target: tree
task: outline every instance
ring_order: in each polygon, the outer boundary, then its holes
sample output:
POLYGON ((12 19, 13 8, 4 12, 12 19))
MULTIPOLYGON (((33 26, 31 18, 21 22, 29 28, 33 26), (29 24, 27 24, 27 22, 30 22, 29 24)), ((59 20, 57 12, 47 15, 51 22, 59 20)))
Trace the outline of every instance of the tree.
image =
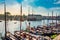
POLYGON ((5 12, 6 16, 6 20, 9 20, 11 16, 11 13, 9 12, 5 12))
POLYGON ((10 16, 12 14, 9 12, 5 12, 7 16, 10 16))
POLYGON ((23 14, 23 18, 26 18, 26 16, 27 15, 23 14))

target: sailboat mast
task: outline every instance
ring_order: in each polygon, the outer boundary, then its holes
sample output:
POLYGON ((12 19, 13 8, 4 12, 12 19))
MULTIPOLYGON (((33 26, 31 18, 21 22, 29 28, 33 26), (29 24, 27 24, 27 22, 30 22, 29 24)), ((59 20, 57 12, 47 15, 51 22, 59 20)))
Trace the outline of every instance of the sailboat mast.
POLYGON ((48 16, 47 25, 48 27, 49 21, 49 13, 48 11, 48 16))
POLYGON ((4 10, 5 22, 5 37, 6 39, 7 28, 6 21, 7 21, 6 18, 7 20, 6 16, 7 18, 6 13, 6 0, 4 0, 4 10))
POLYGON ((22 20, 22 3, 20 9, 21 9, 20 12, 20 35, 21 37, 21 32, 22 20))
MULTIPOLYGON (((28 16, 30 12, 30 8, 28 6, 28 16)), ((28 20, 29 26, 29 32, 30 30, 30 22, 28 20)))
POLYGON ((33 7, 32 9, 32 16, 33 14, 33 7))
POLYGON ((56 28, 57 26, 57 12, 56 14, 56 28))
POLYGON ((52 24, 53 22, 53 10, 52 12, 52 24))

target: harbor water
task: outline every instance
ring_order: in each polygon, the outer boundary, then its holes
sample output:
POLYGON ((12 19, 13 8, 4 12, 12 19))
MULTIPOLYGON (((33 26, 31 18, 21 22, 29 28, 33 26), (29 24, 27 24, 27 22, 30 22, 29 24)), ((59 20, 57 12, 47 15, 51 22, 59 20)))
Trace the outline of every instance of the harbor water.
MULTIPOLYGON (((47 25, 48 24, 49 26, 49 23, 52 23, 52 20, 47 21, 49 20, 41 20, 41 21, 23 21, 22 24, 22 28, 21 29, 25 30, 28 25, 29 22, 30 22, 30 26, 33 27, 37 27, 39 25, 41 28, 43 25, 47 25)), ((16 31, 20 30, 20 21, 7 21, 7 31, 11 32, 13 35, 15 30, 16 31)), ((3 37, 4 35, 4 31, 5 27, 4 24, 5 26, 4 21, 3 21, 1 22, 0 23, 0 32, 2 35, 3 37)), ((53 20, 54 23, 56 23, 56 20, 53 20)))

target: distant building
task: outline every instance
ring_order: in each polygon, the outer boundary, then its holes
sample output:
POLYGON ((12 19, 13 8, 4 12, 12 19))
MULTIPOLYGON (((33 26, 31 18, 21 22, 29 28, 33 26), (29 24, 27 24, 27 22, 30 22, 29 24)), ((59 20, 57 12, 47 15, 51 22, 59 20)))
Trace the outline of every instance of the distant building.
POLYGON ((33 21, 37 21, 42 19, 42 16, 41 15, 29 14, 27 17, 27 19, 33 21))

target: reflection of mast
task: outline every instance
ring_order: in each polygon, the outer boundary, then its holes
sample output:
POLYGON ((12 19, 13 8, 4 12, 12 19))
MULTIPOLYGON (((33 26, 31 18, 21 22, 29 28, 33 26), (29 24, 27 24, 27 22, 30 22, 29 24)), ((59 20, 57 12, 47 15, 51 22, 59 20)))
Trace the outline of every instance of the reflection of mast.
POLYGON ((22 3, 20 9, 21 9, 20 12, 20 35, 21 37, 21 32, 22 20, 22 3))
POLYGON ((15 20, 15 16, 14 16, 12 20, 15 20))
POLYGON ((6 24, 7 20, 6 21, 7 17, 6 19, 7 15, 6 17, 6 1, 4 0, 4 8, 5 20, 5 37, 6 39, 7 28, 6 24))
POLYGON ((43 18, 43 26, 45 26, 45 18, 43 18))

